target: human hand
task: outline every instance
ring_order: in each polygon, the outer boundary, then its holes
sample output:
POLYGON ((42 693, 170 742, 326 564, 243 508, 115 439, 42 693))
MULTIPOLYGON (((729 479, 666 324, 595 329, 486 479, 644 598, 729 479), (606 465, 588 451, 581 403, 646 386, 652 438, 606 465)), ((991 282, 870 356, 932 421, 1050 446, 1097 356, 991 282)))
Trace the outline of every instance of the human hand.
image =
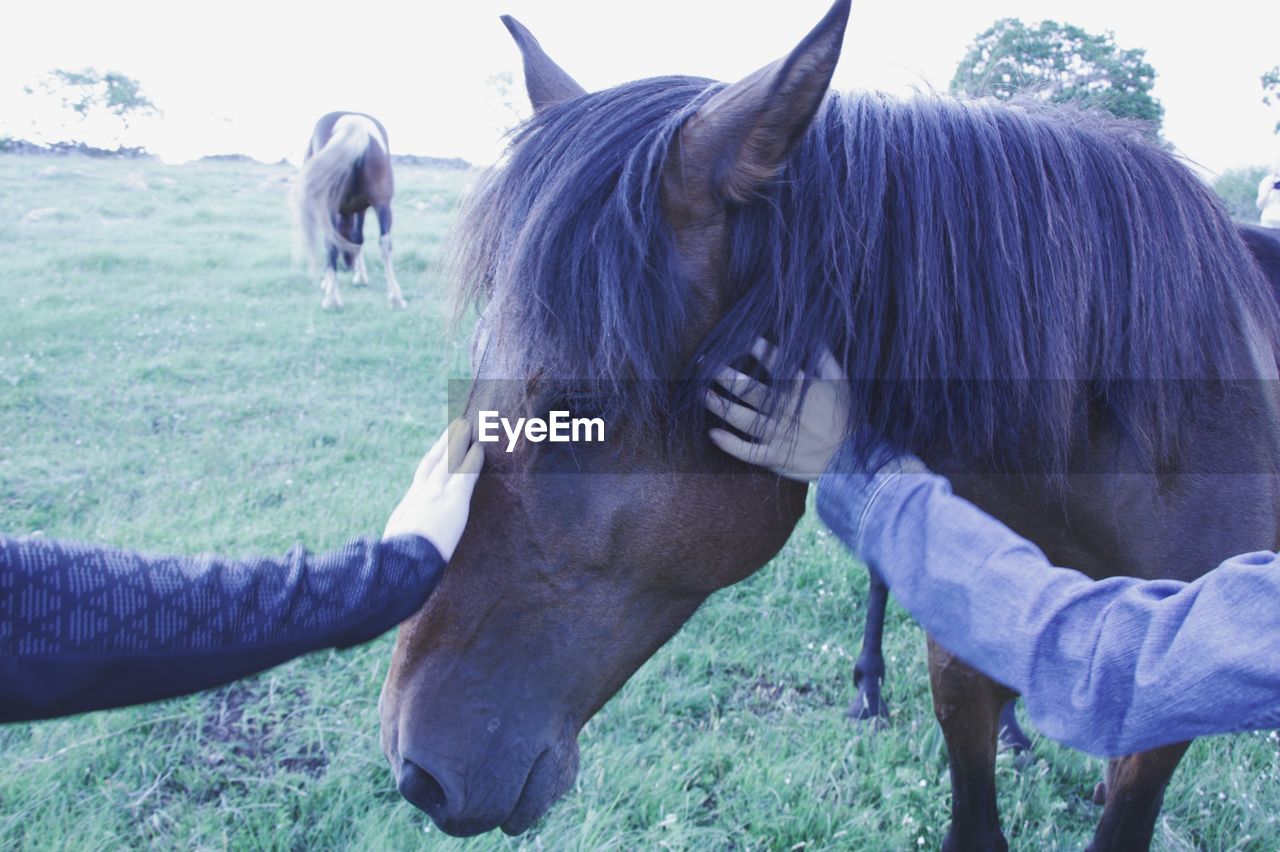
MULTIPOLYGON (((730 425, 755 440, 747 441, 723 429, 711 428, 709 435, 711 441, 724 452, 747 463, 763 466, 785 477, 804 482, 814 481, 826 470, 832 458, 849 433, 850 397, 845 373, 830 351, 824 349, 817 370, 802 401, 800 395, 802 372, 785 386, 772 388, 772 392, 782 394, 770 416, 762 415, 758 409, 771 389, 760 382, 728 366, 717 376, 716 384, 738 401, 709 389, 705 399, 706 408, 730 425)), ((751 352, 767 370, 772 371, 776 349, 764 339, 758 339, 751 352)))
POLYGON ((383 540, 399 535, 416 534, 428 539, 436 548, 446 562, 451 558, 467 522, 471 497, 484 461, 484 453, 481 444, 473 442, 471 426, 466 420, 459 419, 452 422, 419 464, 412 484, 392 514, 385 528, 383 540), (455 472, 449 472, 449 459, 460 459, 455 472))

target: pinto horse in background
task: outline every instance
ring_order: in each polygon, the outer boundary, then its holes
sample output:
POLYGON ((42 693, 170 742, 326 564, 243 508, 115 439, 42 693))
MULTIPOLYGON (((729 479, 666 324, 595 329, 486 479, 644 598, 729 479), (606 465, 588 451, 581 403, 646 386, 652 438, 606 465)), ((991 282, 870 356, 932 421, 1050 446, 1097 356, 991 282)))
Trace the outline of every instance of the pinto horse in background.
POLYGON ((353 284, 368 285, 368 276, 362 251, 364 218, 368 208, 374 208, 380 231, 379 246, 387 280, 388 299, 394 308, 405 308, 405 301, 393 269, 391 236, 392 216, 391 207, 394 185, 388 137, 384 125, 369 115, 341 111, 325 114, 315 125, 292 197, 295 219, 306 246, 310 266, 314 272, 319 258, 326 265, 321 283, 323 293, 322 308, 342 307, 336 276, 339 255, 347 269, 354 269, 353 284))
MULTIPOLYGON (((608 444, 489 446, 467 526, 443 580, 423 609, 401 626, 380 700, 382 744, 400 792, 451 835, 525 831, 574 783, 581 728, 713 592, 749 577, 778 552, 805 510, 805 487, 728 459, 709 444, 702 395, 714 374, 765 335, 778 344, 774 375, 811 374, 825 345, 850 377, 850 416, 863 458, 882 445, 911 450, 952 480, 954 490, 1035 543, 1051 561, 1099 577, 1194 579, 1235 553, 1275 548, 1280 534, 1280 407, 1276 363, 1280 311, 1261 265, 1204 182, 1137 128, 1105 117, 1044 105, 828 92, 850 8, 841 0, 789 55, 728 86, 698 77, 662 77, 588 93, 555 64, 523 26, 505 19, 522 52, 534 117, 514 138, 508 157, 473 189, 454 233, 458 280, 487 312, 467 415, 587 406, 611 424, 608 444)), ((945 740, 953 792, 945 850, 1005 850, 996 797, 996 731, 1010 692, 930 641, 929 666, 935 713, 945 740)), ((1166 786, 1189 743, 1178 743, 1112 761, 1094 852, 1141 850, 1150 844, 1166 786)))

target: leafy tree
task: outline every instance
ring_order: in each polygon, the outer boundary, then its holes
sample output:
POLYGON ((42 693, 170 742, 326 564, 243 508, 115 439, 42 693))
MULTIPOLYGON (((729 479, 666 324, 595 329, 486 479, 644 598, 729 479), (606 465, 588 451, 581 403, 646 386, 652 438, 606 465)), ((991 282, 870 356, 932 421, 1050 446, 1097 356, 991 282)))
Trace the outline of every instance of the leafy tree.
POLYGON ((96 114, 104 114, 118 121, 124 131, 129 128, 131 120, 139 117, 160 115, 161 111, 141 90, 141 84, 135 79, 116 71, 99 72, 92 67, 77 71, 53 69, 34 86, 26 87, 27 94, 32 94, 37 90, 60 97, 62 105, 84 119, 96 114))
MULTIPOLYGON (((1261 75, 1261 81, 1264 93, 1262 100, 1264 104, 1280 106, 1280 64, 1261 75)), ((1275 133, 1280 134, 1280 121, 1276 122, 1275 133)))
POLYGON ((500 133, 504 134, 523 122, 527 117, 527 109, 521 109, 520 100, 516 95, 515 78, 512 71, 508 70, 489 75, 485 84, 492 90, 497 115, 496 126, 500 133))
POLYGON ((1263 166, 1227 169, 1214 181, 1212 187, 1232 217, 1237 220, 1256 224, 1259 212, 1256 206, 1256 199, 1259 183, 1268 170, 1263 166))
POLYGON ((1017 18, 1004 18, 978 36, 958 66, 950 85, 951 93, 1009 99, 1021 93, 1056 103, 1069 102, 1150 123, 1158 134, 1163 115, 1163 106, 1150 94, 1156 75, 1141 49, 1121 49, 1110 32, 1095 36, 1074 25, 1045 21, 1030 27, 1017 18))

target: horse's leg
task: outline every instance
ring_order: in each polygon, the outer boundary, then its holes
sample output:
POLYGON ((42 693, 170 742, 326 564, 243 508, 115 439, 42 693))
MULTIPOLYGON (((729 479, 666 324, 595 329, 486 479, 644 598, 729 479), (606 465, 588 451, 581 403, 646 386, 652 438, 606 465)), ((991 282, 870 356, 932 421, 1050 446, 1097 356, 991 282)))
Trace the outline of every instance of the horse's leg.
POLYGON ((387 279, 388 293, 388 298, 393 308, 404 308, 406 304, 395 274, 392 262, 392 247, 390 231, 392 222, 391 209, 389 203, 376 205, 375 210, 378 218, 380 230, 380 252, 387 279))
POLYGON ((1104 812, 1089 849, 1095 852, 1125 852, 1149 848, 1168 782, 1190 744, 1186 742, 1112 760, 1107 771, 1104 812))
POLYGON ((951 824, 942 846, 943 851, 974 850, 1004 852, 1009 848, 999 825, 995 781, 997 734, 1001 709, 1011 697, 1010 691, 961 661, 929 639, 929 670, 935 713, 943 732, 948 752, 952 790, 951 824))
POLYGON ((361 247, 355 254, 354 265, 353 286, 364 286, 369 284, 368 274, 362 249, 365 214, 363 210, 354 215, 354 220, 350 238, 355 243, 361 247))
POLYGON ((322 309, 341 308, 343 304, 338 289, 336 272, 339 252, 337 246, 329 244, 325 270, 321 285, 323 293, 322 304, 322 309))
POLYGON ((875 570, 868 569, 870 581, 862 647, 854 668, 854 683, 857 691, 854 702, 847 712, 848 717, 856 720, 883 719, 888 717, 888 710, 882 698, 882 686, 884 675, 884 662, 882 644, 888 593, 888 589, 875 570))
POLYGON ((1031 743, 1028 736, 1021 728, 1016 716, 1016 708, 1017 698, 1013 697, 1007 702, 1001 712, 999 723, 999 745, 1002 750, 1010 750, 1016 754, 1030 751, 1031 743))

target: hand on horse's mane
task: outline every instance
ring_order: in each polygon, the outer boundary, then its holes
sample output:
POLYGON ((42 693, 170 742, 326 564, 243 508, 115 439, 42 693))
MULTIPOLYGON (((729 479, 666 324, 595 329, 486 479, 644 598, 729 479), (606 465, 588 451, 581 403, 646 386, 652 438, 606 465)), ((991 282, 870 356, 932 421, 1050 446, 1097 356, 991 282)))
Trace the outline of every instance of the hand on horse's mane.
MULTIPOLYGON (((848 419, 850 408, 849 391, 844 371, 830 351, 824 349, 819 359, 818 369, 806 388, 803 373, 799 373, 790 381, 771 381, 768 385, 728 366, 718 375, 715 388, 708 390, 705 402, 710 411, 731 427, 752 440, 747 440, 724 429, 711 428, 710 439, 722 451, 744 462, 765 467, 787 478, 804 482, 814 482, 827 468, 836 452, 850 432, 848 419), (778 395, 770 408, 765 403, 771 393, 778 395)), ((758 339, 751 352, 766 371, 772 372, 776 359, 775 347, 763 339, 758 339)))
POLYGON ((446 562, 451 558, 467 522, 472 494, 484 461, 484 450, 478 442, 474 442, 470 423, 459 418, 450 424, 419 464, 412 484, 390 517, 384 532, 384 539, 402 535, 419 535, 430 541, 446 562), (456 468, 450 472, 450 460, 456 461, 456 468))

